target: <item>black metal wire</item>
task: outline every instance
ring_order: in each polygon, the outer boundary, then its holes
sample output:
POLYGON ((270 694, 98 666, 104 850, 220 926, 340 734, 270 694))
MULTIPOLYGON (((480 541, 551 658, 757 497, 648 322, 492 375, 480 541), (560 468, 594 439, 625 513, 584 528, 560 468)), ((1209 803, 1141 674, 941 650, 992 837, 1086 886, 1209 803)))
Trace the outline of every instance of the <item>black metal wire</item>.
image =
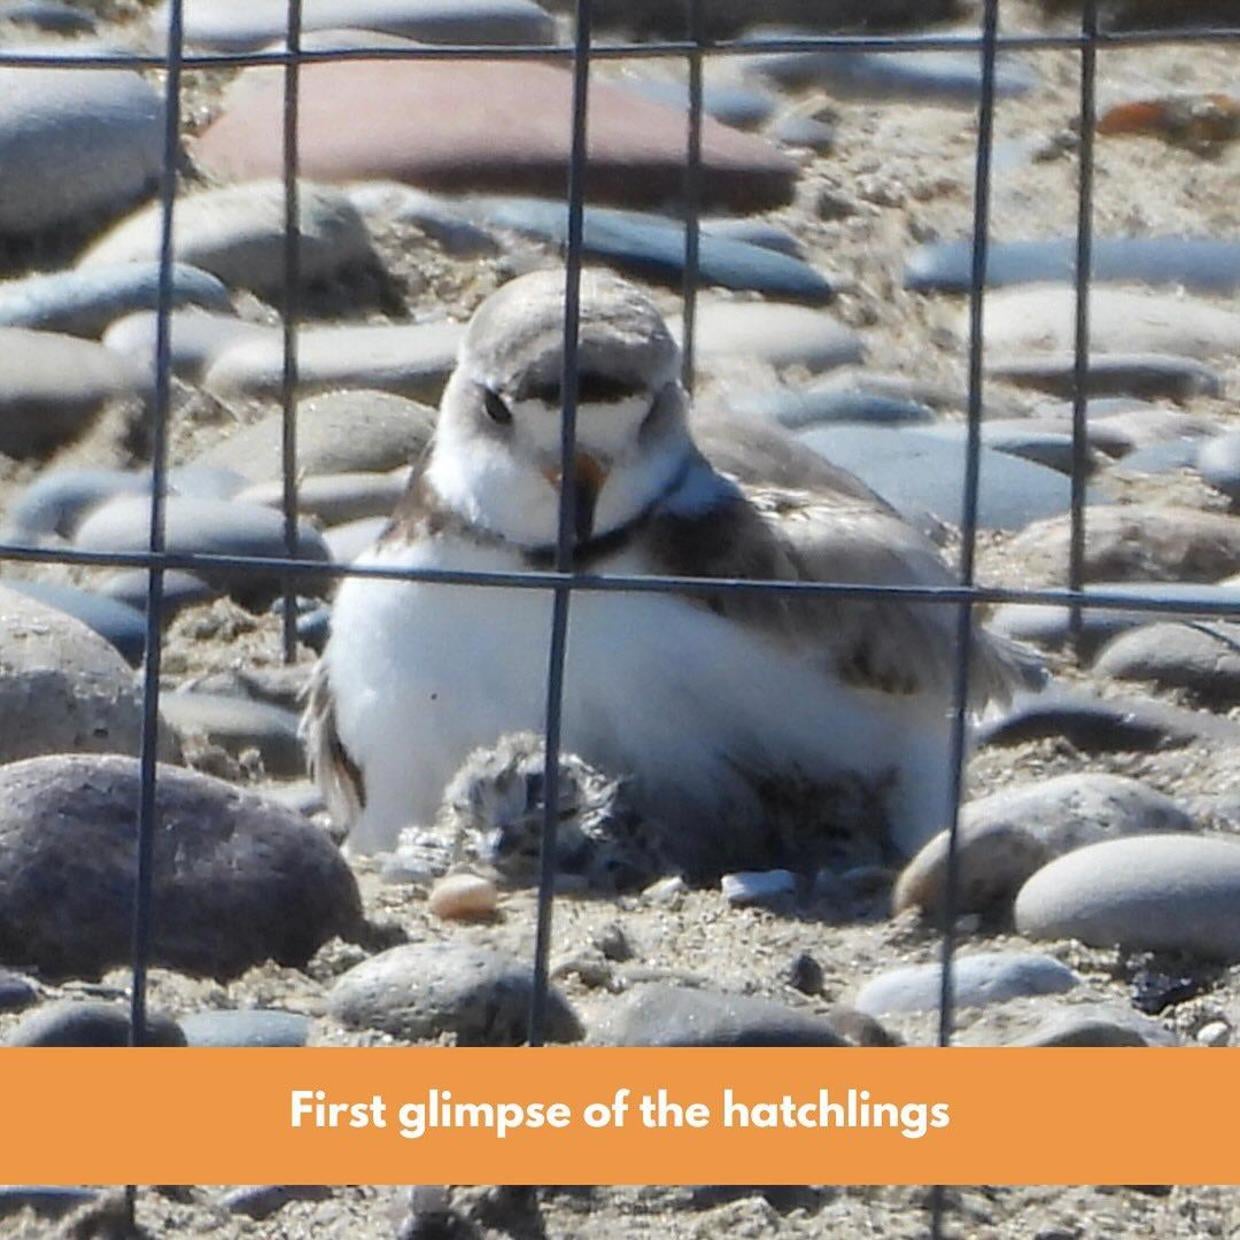
MULTIPOLYGON (((299 159, 299 94, 302 17, 301 0, 288 0, 287 35, 288 60, 285 66, 283 124, 284 247, 284 285, 281 310, 283 341, 281 388, 282 434, 281 458, 285 548, 289 559, 298 559, 300 527, 298 519, 296 417, 298 360, 297 352, 301 266, 299 159)), ((296 661, 297 644, 297 600, 294 582, 290 577, 284 582, 282 618, 284 660, 290 664, 296 661)))
POLYGON ((689 104, 684 192, 685 230, 685 256, 682 286, 682 385, 692 395, 695 383, 696 316, 700 253, 700 217, 702 197, 701 156, 703 105, 703 49, 701 0, 687 0, 687 30, 694 49, 688 54, 688 100, 689 104))
POLYGON ((561 487, 555 564, 562 579, 554 588, 548 669, 545 740, 544 805, 534 964, 529 1019, 529 1045, 538 1047, 545 1042, 549 960, 557 866, 556 862, 559 815, 559 769, 565 665, 575 539, 575 488, 574 470, 578 387, 578 356, 585 183, 587 168, 587 121, 592 22, 591 0, 577 0, 573 68, 571 149, 568 182, 568 206, 561 428, 561 487))

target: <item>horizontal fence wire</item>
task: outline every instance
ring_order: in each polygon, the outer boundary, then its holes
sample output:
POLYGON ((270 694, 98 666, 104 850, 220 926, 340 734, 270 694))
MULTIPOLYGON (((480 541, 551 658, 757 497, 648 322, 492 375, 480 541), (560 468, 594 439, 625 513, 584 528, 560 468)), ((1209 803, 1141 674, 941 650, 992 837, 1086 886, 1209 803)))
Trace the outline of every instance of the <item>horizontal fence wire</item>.
MULTIPOLYGON (((1120 611, 1182 617, 1240 617, 1240 600, 1183 586, 1176 597, 1085 587, 1086 425, 1097 71, 1100 50, 1161 45, 1240 44, 1240 26, 1122 30, 1099 29, 1097 0, 1083 0, 1080 32, 1032 34, 999 31, 999 0, 984 0, 979 34, 784 36, 711 40, 703 36, 703 0, 685 0, 686 38, 643 42, 593 41, 591 0, 577 0, 572 44, 367 46, 305 47, 301 0, 289 0, 285 47, 227 54, 184 51, 183 0, 170 0, 166 52, 160 55, 107 51, 73 52, 0 48, 0 66, 36 69, 151 69, 165 71, 164 161, 158 195, 161 213, 152 452, 152 497, 147 551, 113 552, 0 543, 0 561, 141 569, 149 571, 132 961, 131 1042, 143 1044, 151 937, 152 850, 156 825, 157 741, 164 573, 178 569, 205 575, 267 575, 281 583, 284 658, 296 659, 297 585, 321 590, 344 576, 476 587, 550 591, 554 601, 548 648, 543 831, 528 1038, 532 1046, 544 1041, 553 909, 565 660, 572 594, 577 591, 692 594, 763 593, 920 602, 957 608, 956 657, 953 682, 947 892, 941 926, 940 1045, 951 1043, 958 878, 958 827, 967 739, 970 647, 976 606, 1012 603, 1068 608, 1074 635, 1088 612, 1120 611), (571 521, 589 80, 594 62, 628 58, 684 60, 689 75, 683 213, 685 220, 683 381, 693 390, 700 234, 704 58, 799 54, 968 52, 980 58, 969 307, 967 434, 958 585, 934 587, 687 577, 605 576, 573 570, 571 521), (572 120, 567 201, 561 503, 553 570, 486 572, 358 566, 299 559, 296 416, 300 273, 298 122, 300 72, 304 66, 345 61, 462 59, 564 61, 572 71, 572 120), (209 555, 167 549, 164 524, 171 383, 172 235, 177 183, 182 82, 185 71, 278 66, 284 70, 283 148, 285 285, 280 306, 284 351, 281 381, 284 556, 209 555), (976 579, 984 351, 983 320, 998 57, 1007 51, 1078 51, 1080 55, 1080 133, 1077 201, 1070 533, 1067 589, 982 586, 976 579)), ((946 1206, 944 1192, 931 1192, 931 1234, 941 1236, 946 1206)), ((126 1196, 131 1220, 136 1196, 131 1188, 126 1196)))

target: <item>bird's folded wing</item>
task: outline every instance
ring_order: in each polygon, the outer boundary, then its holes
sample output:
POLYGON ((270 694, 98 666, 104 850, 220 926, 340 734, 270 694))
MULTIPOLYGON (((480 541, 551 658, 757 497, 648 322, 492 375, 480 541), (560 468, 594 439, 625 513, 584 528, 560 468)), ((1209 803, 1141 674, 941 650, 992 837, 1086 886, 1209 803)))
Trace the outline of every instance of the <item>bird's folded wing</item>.
POLYGON ((305 708, 300 726, 301 736, 307 752, 312 777, 322 790, 329 814, 333 821, 345 827, 352 827, 361 814, 366 802, 362 772, 345 747, 337 730, 335 704, 326 660, 321 658, 317 664, 305 691, 305 708))

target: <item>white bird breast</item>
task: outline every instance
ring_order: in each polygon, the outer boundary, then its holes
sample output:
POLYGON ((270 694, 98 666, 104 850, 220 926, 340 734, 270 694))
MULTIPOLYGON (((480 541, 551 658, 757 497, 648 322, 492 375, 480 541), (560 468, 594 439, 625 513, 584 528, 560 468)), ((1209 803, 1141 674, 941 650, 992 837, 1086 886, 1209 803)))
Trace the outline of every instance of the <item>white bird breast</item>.
MULTIPOLYGON (((842 771, 876 774, 897 767, 902 775, 890 813, 897 844, 907 852, 944 825, 948 731, 941 707, 916 709, 842 686, 821 665, 680 597, 660 594, 579 591, 571 597, 562 738, 565 748, 612 774, 633 775, 638 789, 672 829, 719 829, 759 814, 752 789, 737 772, 738 762, 750 770, 827 778, 842 771)), ((368 804, 349 841, 361 851, 390 849, 403 827, 432 821, 447 783, 471 751, 509 732, 544 728, 552 600, 550 591, 352 578, 342 583, 333 609, 333 635, 326 653, 340 739, 364 772, 368 804)), ((509 572, 519 565, 507 550, 444 537, 433 542, 379 547, 359 558, 358 564, 509 572)), ((608 572, 642 572, 641 564, 616 561, 608 572)))

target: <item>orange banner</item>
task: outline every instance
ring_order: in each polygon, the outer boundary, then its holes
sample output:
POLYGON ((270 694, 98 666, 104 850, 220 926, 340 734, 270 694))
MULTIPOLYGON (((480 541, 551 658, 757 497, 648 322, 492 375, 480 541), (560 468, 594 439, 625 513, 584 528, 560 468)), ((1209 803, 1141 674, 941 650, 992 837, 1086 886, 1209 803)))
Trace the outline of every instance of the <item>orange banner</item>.
POLYGON ((1228 1138, 1240 1091, 1240 1051, 1196 1049, 1109 1050, 1075 1049, 711 1049, 651 1050, 558 1047, 542 1049, 7 1049, 0 1052, 0 1094, 4 1101, 3 1173, 9 1183, 553 1183, 557 1184, 784 1183, 1239 1183, 1240 1145, 1228 1138))

